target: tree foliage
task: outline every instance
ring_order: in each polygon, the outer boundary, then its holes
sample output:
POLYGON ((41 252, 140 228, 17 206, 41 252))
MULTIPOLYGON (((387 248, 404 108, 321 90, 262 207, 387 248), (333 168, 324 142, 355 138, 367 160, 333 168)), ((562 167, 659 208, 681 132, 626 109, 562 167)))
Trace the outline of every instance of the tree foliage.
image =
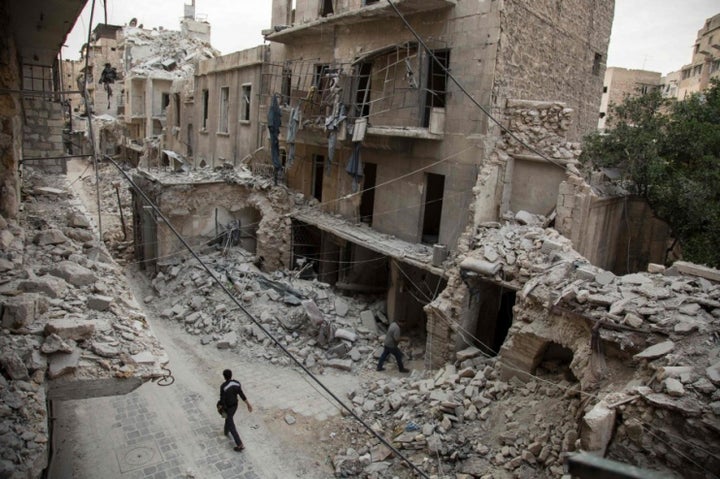
POLYGON ((713 81, 710 88, 683 101, 671 101, 663 98, 659 92, 626 98, 623 103, 612 108, 609 127, 605 133, 594 133, 586 137, 580 160, 587 166, 594 168, 606 167, 620 169, 625 187, 632 192, 645 197, 656 216, 668 223, 674 236, 680 243, 684 256, 687 260, 720 268, 720 82, 713 81))

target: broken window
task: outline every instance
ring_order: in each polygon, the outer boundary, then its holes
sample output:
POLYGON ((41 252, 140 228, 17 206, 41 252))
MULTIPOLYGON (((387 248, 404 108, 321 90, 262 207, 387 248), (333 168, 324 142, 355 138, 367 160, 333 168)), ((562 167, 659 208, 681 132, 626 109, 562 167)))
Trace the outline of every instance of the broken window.
POLYGON ((203 102, 203 109, 202 126, 202 130, 207 130, 208 117, 209 97, 209 93, 207 89, 202 90, 203 102))
POLYGON ((163 116, 167 114, 167 107, 169 106, 170 102, 170 97, 169 93, 162 93, 161 96, 161 115, 164 115, 163 116))
POLYGON ((240 121, 249 122, 250 120, 250 112, 252 92, 252 84, 243 84, 242 87, 242 96, 240 108, 240 121))
POLYGON ((608 91, 608 86, 604 86, 603 89, 603 93, 607 93, 608 91))
POLYGON ((427 173, 425 183, 425 195, 421 242, 425 244, 436 244, 439 239, 444 190, 444 175, 427 173))
POLYGON ((220 94, 219 125, 218 132, 223 133, 228 133, 229 102, 229 87, 222 87, 220 90, 220 94))
POLYGON ((331 0, 321 0, 321 7, 320 16, 325 17, 334 13, 333 1, 331 0))
POLYGON ((422 127, 428 127, 430 123, 430 115, 433 108, 444 108, 446 104, 447 75, 446 71, 449 67, 450 50, 444 49, 442 50, 435 50, 429 58, 429 62, 426 80, 426 90, 427 88, 425 108, 422 127))
POLYGON ((601 67, 602 65, 602 55, 598 53, 595 53, 593 63, 592 70, 592 74, 596 76, 599 76, 601 67))
POLYGON ((356 106, 355 116, 360 117, 367 117, 370 113, 370 103, 371 81, 372 63, 366 62, 362 62, 357 67, 357 77, 356 100, 355 106, 356 106))

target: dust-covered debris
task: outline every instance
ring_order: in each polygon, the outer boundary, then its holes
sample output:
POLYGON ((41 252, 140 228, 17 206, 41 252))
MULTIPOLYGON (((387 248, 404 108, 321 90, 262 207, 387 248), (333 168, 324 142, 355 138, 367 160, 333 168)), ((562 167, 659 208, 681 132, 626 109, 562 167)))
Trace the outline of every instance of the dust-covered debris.
POLYGON ((127 287, 121 270, 88 228, 90 224, 80 205, 66 190, 64 177, 38 176, 32 168, 25 170, 23 187, 24 207, 17 221, 0 220, 0 253, 4 267, 0 291, 2 307, 2 333, 0 337, 0 473, 3 477, 39 477, 47 463, 49 434, 48 427, 47 400, 82 398, 130 391, 146 381, 163 376, 162 366, 166 361, 163 350, 147 325, 144 315, 127 287))

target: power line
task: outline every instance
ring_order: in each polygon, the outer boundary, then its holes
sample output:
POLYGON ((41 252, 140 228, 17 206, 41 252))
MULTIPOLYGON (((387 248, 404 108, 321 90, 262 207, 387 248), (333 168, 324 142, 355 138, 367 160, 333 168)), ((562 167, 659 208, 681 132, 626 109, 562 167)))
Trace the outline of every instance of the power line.
POLYGON ((387 440, 378 433, 339 398, 321 381, 277 339, 271 334, 261 321, 254 317, 215 274, 208 265, 204 262, 179 233, 168 219, 164 216, 160 210, 150 199, 134 182, 115 160, 108 156, 103 157, 113 164, 133 187, 137 193, 141 195, 144 200, 165 223, 182 244, 188 250, 201 266, 236 305, 254 324, 299 367, 343 408, 379 440, 423 478, 430 479, 427 475, 397 449, 387 440))

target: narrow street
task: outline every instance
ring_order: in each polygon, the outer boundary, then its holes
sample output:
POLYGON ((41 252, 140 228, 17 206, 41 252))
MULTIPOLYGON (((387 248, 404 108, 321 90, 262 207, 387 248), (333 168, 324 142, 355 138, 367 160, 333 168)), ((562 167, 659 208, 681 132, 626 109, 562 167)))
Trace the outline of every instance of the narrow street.
MULTIPOLYGON (((323 452, 325 446, 332 452, 333 420, 339 417, 339 410, 323 396, 328 395, 300 372, 250 357, 249 352, 224 350, 202 345, 199 338, 188 334, 177 324, 160 318, 147 304, 146 315, 153 330, 165 348, 174 382, 166 387, 150 382, 128 395, 55 403, 53 413, 54 443, 49 478, 93 478, 98 477, 139 478, 322 478, 332 476, 332 467, 323 452), (233 452, 231 438, 222 435, 223 421, 216 411, 217 392, 225 368, 232 369, 254 408, 252 415, 241 405, 235 417, 239 432, 247 447, 242 453, 233 452)), ((81 187, 83 181, 74 181, 81 174, 95 174, 80 162, 71 162, 68 177, 91 216, 96 214, 91 192, 81 187)), ((360 378, 349 374, 323 375, 321 379, 341 399, 359 384, 360 378)), ((151 288, 147 277, 128 266, 128 278, 137 298, 146 297, 151 288)), ((119 220, 111 215, 103 215, 103 225, 107 232, 119 220)))
MULTIPOLYGON (((63 402, 55 405, 55 459, 49 478, 75 477, 80 478, 104 477, 145 478, 185 477, 192 478, 285 478, 290 477, 319 478, 332 476, 330 465, 324 463, 315 444, 329 438, 321 436, 326 427, 318 427, 340 412, 296 371, 259 362, 229 351, 201 345, 198 339, 187 334, 174 324, 151 319, 153 329, 164 346, 169 357, 174 383, 166 388, 150 382, 127 396, 63 402), (222 381, 221 371, 227 367, 234 371, 255 409, 251 415, 241 404, 235 422, 247 448, 241 454, 232 450, 232 440, 222 434, 222 420, 215 411, 216 391, 222 381), (285 422, 285 414, 293 415, 297 422, 291 425, 285 422)), ((358 378, 348 375, 327 375, 321 379, 337 394, 342 396, 357 385, 358 378)))

